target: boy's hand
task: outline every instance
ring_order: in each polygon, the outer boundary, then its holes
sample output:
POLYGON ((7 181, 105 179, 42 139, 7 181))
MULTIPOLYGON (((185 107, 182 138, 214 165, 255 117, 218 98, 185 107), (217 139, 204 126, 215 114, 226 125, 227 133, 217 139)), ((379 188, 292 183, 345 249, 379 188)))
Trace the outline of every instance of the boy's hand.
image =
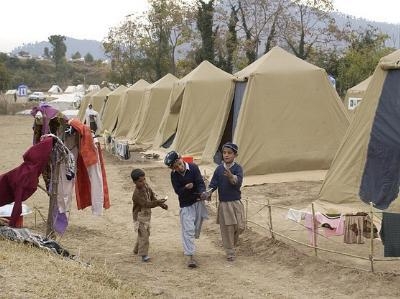
POLYGON ((164 203, 162 203, 159 205, 162 209, 167 210, 168 210, 168 205, 164 203))
POLYGON ((205 191, 200 195, 200 199, 203 200, 211 200, 211 191, 205 191))
POLYGON ((224 171, 224 175, 228 177, 230 180, 233 176, 233 175, 231 171, 229 170, 231 169, 225 169, 224 171))
POLYGON ((236 184, 237 180, 237 177, 234 175, 233 174, 230 170, 231 169, 225 169, 224 174, 227 177, 231 184, 234 184, 232 185, 236 184))
POLYGON ((162 204, 168 200, 165 198, 163 199, 159 199, 157 200, 159 204, 162 204))
POLYGON ((185 185, 185 188, 188 189, 192 189, 193 187, 193 183, 189 183, 185 185))

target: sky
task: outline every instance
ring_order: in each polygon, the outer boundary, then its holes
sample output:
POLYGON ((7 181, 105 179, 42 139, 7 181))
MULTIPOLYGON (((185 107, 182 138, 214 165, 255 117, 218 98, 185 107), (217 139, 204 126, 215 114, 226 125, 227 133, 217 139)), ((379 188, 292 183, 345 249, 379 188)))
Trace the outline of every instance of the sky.
MULTIPOLYGON (((99 1, 71 0, 67 1, 41 0, 20 0, 18 1, 2 1, 1 5, 0 28, 0 52, 9 52, 13 49, 25 43, 31 43, 43 41, 47 41, 50 35, 62 35, 79 39, 90 39, 102 41, 107 34, 110 28, 121 23, 127 15, 146 10, 148 6, 147 0, 114 0, 103 2, 99 1)), ((400 0, 333 0, 334 5, 337 10, 343 13, 375 21, 380 21, 400 24, 400 0)))

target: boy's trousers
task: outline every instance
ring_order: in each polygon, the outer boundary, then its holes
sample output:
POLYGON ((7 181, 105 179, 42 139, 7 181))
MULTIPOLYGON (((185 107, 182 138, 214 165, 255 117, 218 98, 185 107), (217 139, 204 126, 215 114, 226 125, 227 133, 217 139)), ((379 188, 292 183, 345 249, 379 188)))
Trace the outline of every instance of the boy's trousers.
POLYGON ((149 247, 150 227, 150 223, 148 222, 141 222, 137 221, 135 224, 135 229, 137 226, 137 233, 138 231, 135 247, 135 253, 137 250, 137 254, 141 256, 148 255, 149 247))

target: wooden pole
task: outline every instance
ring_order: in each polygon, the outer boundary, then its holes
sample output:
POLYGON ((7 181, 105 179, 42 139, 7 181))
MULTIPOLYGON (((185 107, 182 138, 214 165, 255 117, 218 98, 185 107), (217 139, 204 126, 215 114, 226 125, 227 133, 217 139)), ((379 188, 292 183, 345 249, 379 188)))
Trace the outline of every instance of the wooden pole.
POLYGON ((272 240, 273 239, 275 239, 274 231, 273 230, 272 213, 272 209, 270 204, 270 200, 268 198, 267 203, 268 207, 269 221, 269 228, 272 240))
POLYGON ((51 186, 49 204, 49 208, 48 212, 46 232, 46 236, 50 238, 54 238, 55 236, 53 218, 54 209, 55 209, 57 205, 58 183, 60 167, 61 162, 57 161, 58 156, 56 151, 52 150, 51 160, 52 170, 50 186, 51 186))
POLYGON ((245 210, 245 229, 249 228, 248 227, 248 198, 246 198, 245 201, 246 205, 245 210))
POLYGON ((370 219, 371 223, 370 240, 370 255, 369 257, 371 265, 371 271, 374 272, 374 242, 373 244, 374 238, 374 232, 373 215, 373 204, 374 203, 370 202, 370 219))
POLYGON ((315 255, 316 257, 317 255, 317 237, 316 232, 317 228, 317 224, 316 220, 315 215, 314 203, 312 203, 312 218, 313 238, 313 244, 315 255))

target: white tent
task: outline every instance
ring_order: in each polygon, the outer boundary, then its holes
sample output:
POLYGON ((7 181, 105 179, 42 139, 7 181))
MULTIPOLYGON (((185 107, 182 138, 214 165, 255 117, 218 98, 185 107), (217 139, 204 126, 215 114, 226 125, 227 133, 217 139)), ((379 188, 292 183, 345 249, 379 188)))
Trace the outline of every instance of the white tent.
POLYGON ((82 99, 81 95, 77 94, 60 94, 62 95, 58 95, 56 99, 48 102, 48 104, 52 106, 60 111, 69 110, 74 110, 78 108, 80 104, 81 99, 82 99))
POLYGON ((63 90, 57 85, 52 85, 52 86, 48 91, 48 93, 53 94, 59 94, 63 92, 63 90))

